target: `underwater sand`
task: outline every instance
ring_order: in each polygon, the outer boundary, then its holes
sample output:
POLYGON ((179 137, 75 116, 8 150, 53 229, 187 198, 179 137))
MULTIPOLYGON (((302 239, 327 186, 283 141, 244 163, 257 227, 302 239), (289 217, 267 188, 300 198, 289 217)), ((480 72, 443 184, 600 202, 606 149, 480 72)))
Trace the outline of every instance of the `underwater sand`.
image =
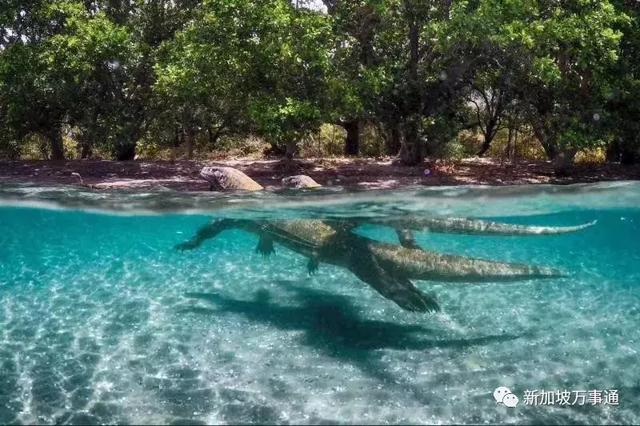
MULTIPOLYGON (((215 197, 208 193, 189 197, 169 191, 149 194, 83 192, 63 187, 3 186, 0 190, 0 423, 504 423, 640 423, 640 184, 625 183, 571 187, 469 188, 365 193, 324 192, 304 195, 278 194, 215 197), (488 237, 418 233, 418 240, 425 248, 462 255, 551 266, 565 270, 567 278, 511 283, 458 284, 416 282, 421 289, 436 296, 443 310, 437 315, 404 312, 342 268, 323 264, 317 274, 308 276, 304 257, 277 245, 275 255, 265 260, 254 251, 258 238, 238 230, 228 231, 194 251, 181 253, 171 247, 186 239, 213 216, 255 217, 384 216, 406 211, 487 218, 532 225, 572 225, 598 219, 596 226, 574 234, 530 237, 488 237), (521 398, 526 389, 565 390, 617 389, 621 398, 618 406, 500 406, 491 396, 497 386, 507 386, 521 398)), ((367 225, 357 231, 372 238, 395 242, 393 230, 367 225)))

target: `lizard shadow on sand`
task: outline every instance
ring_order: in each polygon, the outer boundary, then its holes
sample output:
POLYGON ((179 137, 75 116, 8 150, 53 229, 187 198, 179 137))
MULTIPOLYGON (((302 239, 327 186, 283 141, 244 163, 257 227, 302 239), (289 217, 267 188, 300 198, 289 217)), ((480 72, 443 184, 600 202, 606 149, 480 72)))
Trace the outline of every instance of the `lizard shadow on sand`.
MULTIPOLYGON (((181 309, 181 313, 192 313, 216 316, 227 314, 239 314, 251 321, 270 325, 282 330, 293 330, 304 331, 299 343, 312 347, 337 360, 352 364, 365 374, 377 380, 386 387, 400 387, 405 394, 410 392, 419 402, 428 403, 429 395, 424 392, 424 387, 395 376, 383 361, 383 353, 377 350, 384 349, 422 351, 439 348, 461 349, 473 346, 481 346, 513 340, 523 336, 507 334, 468 338, 449 338, 445 337, 424 339, 425 335, 442 336, 443 331, 431 329, 418 325, 403 324, 386 321, 365 319, 360 316, 348 297, 297 285, 287 281, 286 288, 294 293, 300 305, 281 305, 272 301, 270 293, 263 289, 256 291, 252 300, 240 300, 213 293, 186 293, 186 297, 211 303, 214 307, 193 306, 181 309)), ((425 351, 425 362, 429 362, 427 356, 425 351)))

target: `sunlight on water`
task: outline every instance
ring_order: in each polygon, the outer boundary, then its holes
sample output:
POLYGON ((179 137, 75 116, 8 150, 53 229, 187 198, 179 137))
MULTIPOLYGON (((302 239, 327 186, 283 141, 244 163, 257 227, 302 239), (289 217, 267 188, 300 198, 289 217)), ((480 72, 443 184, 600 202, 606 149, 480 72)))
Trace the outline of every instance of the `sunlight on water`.
MULTIPOLYGON (((333 422, 356 423, 640 423, 640 185, 630 183, 566 187, 414 189, 390 192, 354 192, 279 193, 216 197, 211 194, 179 194, 168 191, 146 194, 94 192, 58 187, 4 186, 0 195, 0 423, 188 423, 271 422, 310 423, 333 422), (253 218, 391 216, 400 212, 471 216, 522 224, 560 226, 596 221, 598 225, 573 234, 521 237, 478 236, 417 233, 419 245, 439 252, 560 268, 567 277, 511 283, 458 284, 418 281, 417 286, 437 299, 443 310, 437 314, 407 313, 372 290, 344 268, 323 264, 315 275, 307 274, 307 258, 278 245, 270 259, 254 252, 258 237, 240 230, 229 230, 194 251, 178 252, 172 247, 188 238, 213 215, 253 218), (617 389, 620 395, 620 405, 550 406, 498 406, 492 395, 497 386, 506 386, 521 397, 525 390, 570 390, 617 389)), ((381 241, 397 242, 394 231, 386 227, 364 225, 356 232, 381 241)))

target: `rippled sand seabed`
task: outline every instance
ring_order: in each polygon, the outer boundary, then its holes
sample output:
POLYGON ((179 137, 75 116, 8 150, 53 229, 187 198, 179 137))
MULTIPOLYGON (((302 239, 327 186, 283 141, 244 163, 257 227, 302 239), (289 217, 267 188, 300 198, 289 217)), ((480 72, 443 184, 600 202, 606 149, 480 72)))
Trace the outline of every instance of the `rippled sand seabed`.
MULTIPOLYGON (((428 248, 450 253, 559 267, 568 272, 567 278, 506 284, 490 283, 475 285, 419 282, 417 286, 435 295, 444 311, 436 315, 406 313, 340 268, 322 264, 316 275, 308 276, 304 257, 280 247, 269 260, 255 253, 256 237, 239 231, 229 231, 194 252, 178 253, 171 246, 189 237, 207 217, 174 215, 123 217, 41 209, 8 207, 0 209, 0 423, 354 423, 640 423, 640 252, 640 211, 632 209, 586 209, 534 216, 501 219, 518 223, 567 225, 597 219, 599 225, 577 234, 541 237, 479 237, 419 234, 419 242, 428 248), (533 407, 522 404, 513 409, 497 405, 491 394, 497 386, 507 386, 521 397, 526 389, 564 390, 618 389, 620 406, 533 407)), ((392 231, 365 225, 362 234, 393 242, 392 231)))

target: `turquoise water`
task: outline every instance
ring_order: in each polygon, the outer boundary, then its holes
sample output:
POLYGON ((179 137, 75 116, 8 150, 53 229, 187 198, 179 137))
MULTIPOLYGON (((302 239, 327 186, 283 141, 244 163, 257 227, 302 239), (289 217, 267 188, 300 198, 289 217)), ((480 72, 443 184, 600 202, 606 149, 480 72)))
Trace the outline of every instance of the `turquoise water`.
MULTIPOLYGON (((217 197, 211 194, 178 194, 168 191, 145 194, 84 192, 68 187, 0 186, 0 423, 234 423, 239 422, 332 423, 640 423, 640 183, 621 183, 565 187, 422 189, 391 192, 348 192, 283 193, 217 197), (438 314, 407 313, 380 296, 345 269, 323 264, 317 274, 308 276, 304 257, 280 246, 269 260, 253 252, 258 238, 238 230, 228 231, 194 251, 181 253, 172 249, 212 217, 280 218, 342 216, 389 216, 403 212, 467 216, 533 225, 572 225, 598 219, 596 226, 574 234, 530 237, 490 237, 418 233, 418 242, 428 249, 496 260, 525 262, 562 268, 568 277, 549 280, 471 285, 417 281, 419 288, 436 296, 443 310, 438 314), (617 389, 620 396, 619 406, 532 406, 522 403, 524 390, 565 390, 617 389), (515 409, 497 404, 491 395, 497 386, 508 386, 522 400, 515 409)), ((391 229, 366 224, 357 231, 372 238, 396 242, 391 229)))

